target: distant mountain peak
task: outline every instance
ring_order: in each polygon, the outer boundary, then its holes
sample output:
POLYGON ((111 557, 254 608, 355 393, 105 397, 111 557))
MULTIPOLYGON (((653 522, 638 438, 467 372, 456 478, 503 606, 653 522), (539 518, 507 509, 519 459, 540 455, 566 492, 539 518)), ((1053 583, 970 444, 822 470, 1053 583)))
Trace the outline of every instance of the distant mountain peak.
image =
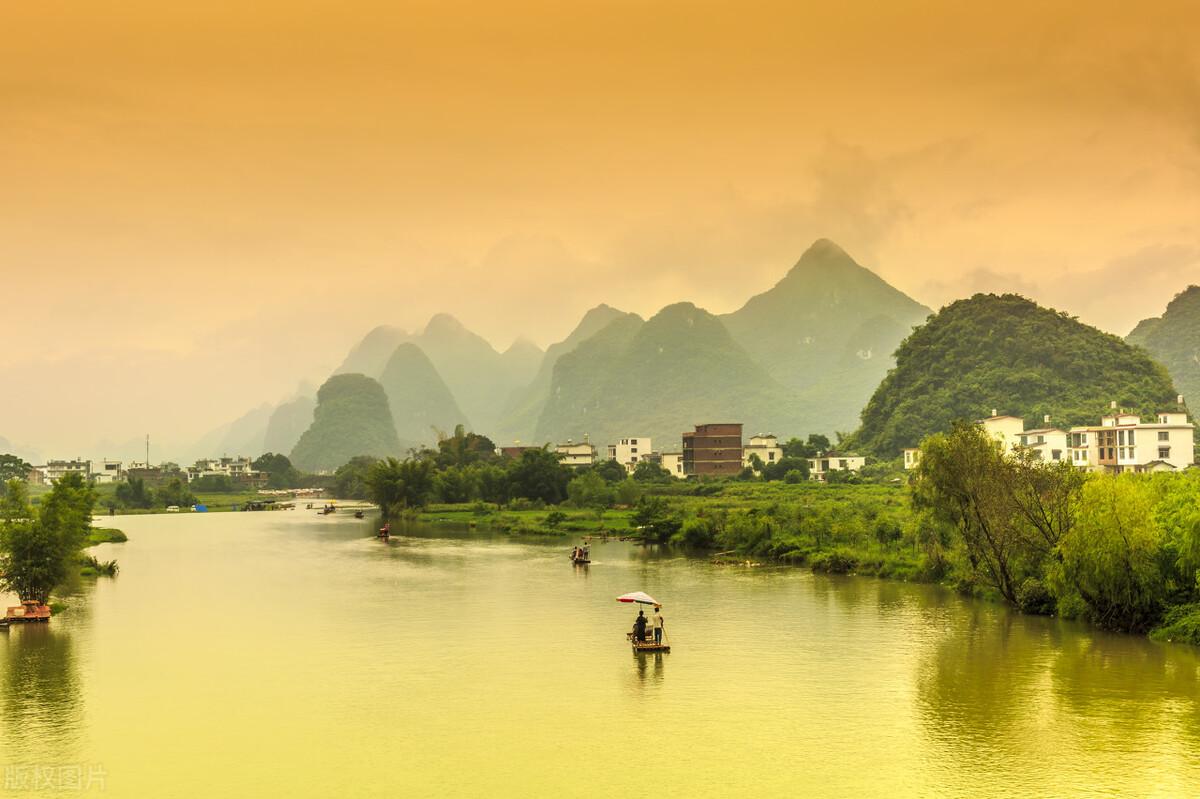
POLYGON ((455 317, 448 313, 441 312, 432 316, 423 331, 423 336, 440 335, 459 335, 468 332, 466 327, 455 317))

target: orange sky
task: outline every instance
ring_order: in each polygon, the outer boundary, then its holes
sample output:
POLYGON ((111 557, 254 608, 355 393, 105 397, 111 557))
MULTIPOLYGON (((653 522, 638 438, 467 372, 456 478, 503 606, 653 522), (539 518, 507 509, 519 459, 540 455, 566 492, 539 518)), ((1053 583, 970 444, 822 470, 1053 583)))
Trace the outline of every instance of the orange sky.
POLYGON ((974 290, 1015 289, 1121 334, 1200 276, 1200 11, 1196 3, 861 3, 464 3, 328 2, 186 3, 46 0, 5 6, 0 61, 0 251, 5 293, 0 435, 50 455, 92 454, 95 441, 134 439, 148 429, 163 441, 183 441, 263 401, 281 398, 302 378, 319 381, 363 332, 381 322, 417 327, 435 311, 447 310, 503 348, 521 333, 543 345, 564 335, 586 308, 602 301, 645 314, 681 298, 724 312, 776 281, 814 238, 828 236, 903 290, 933 307, 974 290))

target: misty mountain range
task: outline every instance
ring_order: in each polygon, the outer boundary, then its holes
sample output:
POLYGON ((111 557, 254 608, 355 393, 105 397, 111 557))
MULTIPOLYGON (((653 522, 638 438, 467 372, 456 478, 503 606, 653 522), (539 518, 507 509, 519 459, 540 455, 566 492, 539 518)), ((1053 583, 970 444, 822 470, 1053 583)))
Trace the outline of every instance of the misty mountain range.
MULTIPOLYGON (((772 289, 755 296, 734 312, 717 316, 686 301, 667 306, 648 319, 602 304, 589 310, 567 337, 544 350, 521 338, 502 353, 450 315, 436 314, 420 332, 384 325, 375 328, 351 349, 333 375, 362 375, 372 380, 339 386, 340 407, 371 408, 370 428, 395 431, 364 451, 401 454, 414 447, 430 445, 458 424, 490 436, 499 445, 590 439, 599 446, 621 436, 653 437, 656 450, 678 448, 681 432, 702 421, 742 421, 749 433, 770 431, 784 436, 855 431, 868 400, 883 408, 877 389, 895 366, 895 351, 933 312, 857 263, 832 241, 818 239, 772 289), (354 389, 370 393, 356 404, 345 399, 354 389), (376 384, 387 402, 374 401, 376 384)), ((322 413, 330 430, 338 429, 337 411, 319 410, 314 388, 305 386, 279 404, 262 403, 200 439, 187 455, 291 453, 322 413)), ((1161 318, 1144 320, 1127 338, 1167 366, 1180 392, 1200 391, 1200 288, 1194 286, 1179 294, 1161 318)), ((984 330, 966 347, 984 348, 986 356, 1002 364, 1006 342, 990 340, 984 330)), ((1003 389, 992 389, 977 404, 1003 404, 1003 389)), ((905 396, 905 409, 918 407, 925 397, 905 396)), ((316 438, 329 443, 337 438, 326 431, 316 438)), ((316 462, 296 464, 308 468, 329 468, 316 462)))
MULTIPOLYGON (((891 354, 902 339, 931 312, 863 267, 830 241, 818 240, 772 289, 752 298, 740 310, 719 317, 689 303, 672 304, 648 319, 604 305, 589 310, 566 338, 542 351, 523 340, 501 353, 449 315, 437 314, 420 333, 386 326, 374 328, 353 348, 335 374, 366 374, 383 386, 402 448, 430 444, 457 424, 489 435, 499 444, 581 440, 586 435, 599 444, 623 435, 653 437, 662 449, 678 447, 681 432, 699 421, 729 419, 745 422, 749 431, 796 432, 850 430, 857 426, 859 411, 892 364, 891 354)), ((263 426, 279 430, 278 417, 293 408, 281 405, 263 426)), ((283 437, 271 442, 286 452, 283 437)))

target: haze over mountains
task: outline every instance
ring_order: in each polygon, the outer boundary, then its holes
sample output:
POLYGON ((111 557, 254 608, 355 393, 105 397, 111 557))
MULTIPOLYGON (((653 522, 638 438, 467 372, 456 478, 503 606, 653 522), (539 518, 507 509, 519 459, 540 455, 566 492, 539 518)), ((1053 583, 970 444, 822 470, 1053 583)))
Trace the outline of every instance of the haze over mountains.
POLYGON ((400 440, 406 445, 432 444, 438 430, 449 431, 459 422, 504 444, 591 439, 600 444, 623 435, 651 436, 664 448, 677 448, 682 430, 705 420, 734 419, 755 431, 828 432, 854 429, 862 405, 890 366, 892 350, 930 311, 858 264, 831 241, 819 239, 775 287, 749 300, 742 309, 720 317, 686 302, 668 306, 647 320, 603 304, 589 311, 569 335, 543 352, 521 340, 502 354, 447 314, 437 314, 419 334, 383 325, 372 330, 352 350, 335 373, 356 373, 379 379, 388 395, 400 440))
MULTIPOLYGON (((1092 403, 1063 403, 1063 381, 1072 371, 1036 368, 1037 362, 1079 364, 1070 353, 1103 352, 1145 377, 1141 387, 1116 395, 1158 400, 1175 390, 1115 337, 1076 323, 1062 327, 1062 316, 1021 298, 982 295, 950 305, 937 315, 856 262, 832 241, 817 240, 773 288, 751 298, 739 310, 719 316, 686 302, 669 305, 647 319, 601 303, 587 312, 567 337, 543 350, 521 339, 502 353, 448 314, 437 314, 417 333, 382 324, 370 331, 346 356, 334 375, 364 375, 371 380, 340 383, 339 396, 366 391, 358 406, 372 409, 371 434, 357 442, 377 453, 398 453, 429 444, 459 424, 492 437, 497 444, 557 442, 589 436, 597 445, 628 435, 654 437, 656 449, 676 449, 682 430, 703 421, 742 421, 749 433, 770 431, 782 435, 851 432, 865 425, 853 442, 864 449, 890 452, 953 413, 978 414, 995 406, 1037 414, 1046 409, 1093 414, 1092 403), (897 347, 929 318, 932 323, 907 342, 899 371, 889 377, 897 347), (377 421, 377 390, 383 392, 392 422, 390 433, 377 421), (970 363, 987 363, 987 380, 979 380, 970 363), (1045 341, 1027 339, 1042 324, 1045 341)), ((210 434, 193 448, 196 456, 271 451, 291 453, 314 424, 315 393, 306 387, 279 405, 262 404, 210 434)), ((1167 364, 1180 392, 1200 393, 1200 288, 1191 287, 1173 300, 1163 317, 1144 321, 1127 338, 1167 364)), ((1110 380, 1074 375, 1070 379, 1105 404, 1116 389, 1110 380)), ((299 448, 302 460, 316 462, 310 446, 299 448)))

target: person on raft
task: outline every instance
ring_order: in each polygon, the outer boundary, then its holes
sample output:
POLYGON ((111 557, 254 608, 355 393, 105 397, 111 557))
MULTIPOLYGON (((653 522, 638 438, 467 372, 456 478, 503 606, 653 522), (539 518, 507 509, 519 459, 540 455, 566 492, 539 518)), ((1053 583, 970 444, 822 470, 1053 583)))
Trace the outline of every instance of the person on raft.
POLYGON ((654 641, 657 644, 661 644, 663 635, 664 623, 664 618, 661 612, 661 605, 656 605, 654 609, 653 625, 654 641))
POLYGON ((633 632, 635 641, 645 641, 645 636, 648 620, 645 616, 643 610, 639 610, 637 618, 635 619, 633 632))

